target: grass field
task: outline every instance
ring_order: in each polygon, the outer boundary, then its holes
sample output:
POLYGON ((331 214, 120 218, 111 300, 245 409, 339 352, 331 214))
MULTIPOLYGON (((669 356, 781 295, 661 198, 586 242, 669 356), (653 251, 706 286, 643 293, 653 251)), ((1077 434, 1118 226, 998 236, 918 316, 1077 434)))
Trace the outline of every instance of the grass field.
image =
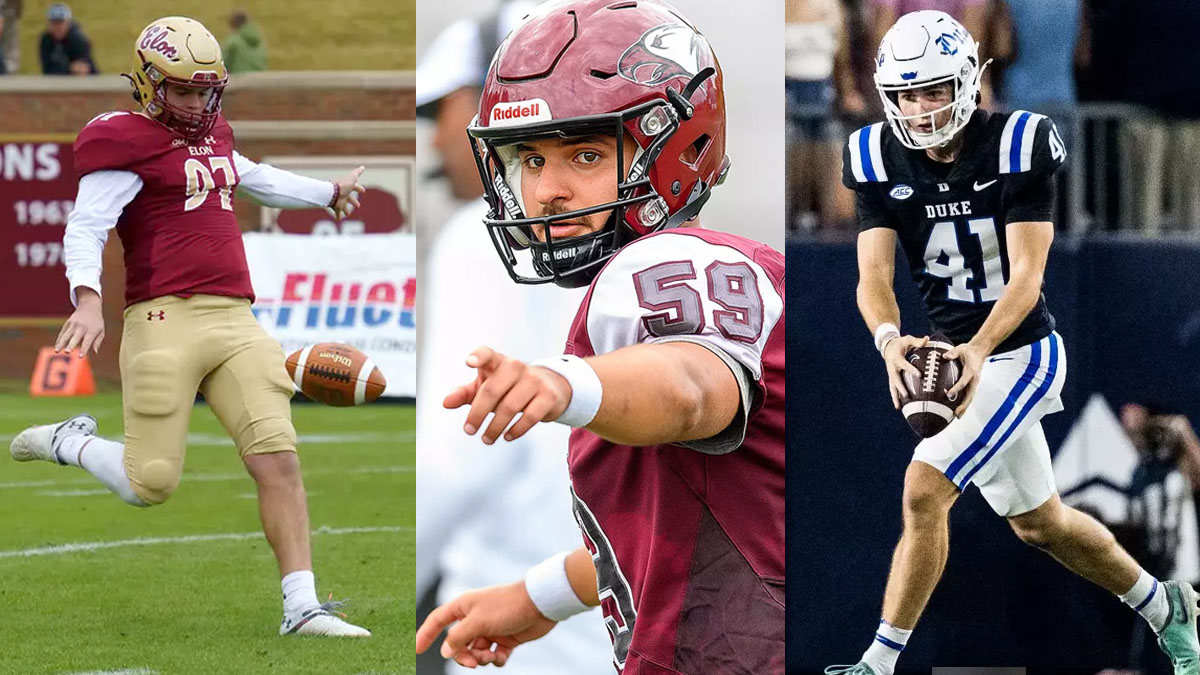
MULTIPOLYGON (((197 405, 192 416, 185 473, 180 488, 165 505, 144 510, 126 505, 80 469, 37 462, 21 465, 0 452, 0 603, 8 615, 0 623, 0 673, 123 673, 149 675, 232 673, 408 673, 413 671, 414 416, 412 407, 386 404, 338 409, 302 403, 292 406, 309 500, 318 595, 351 599, 343 611, 375 634, 364 641, 279 637, 280 589, 274 559, 259 528, 254 488, 224 431, 204 405, 197 405)), ((101 436, 120 436, 121 420, 120 395, 108 393, 85 399, 33 399, 21 394, 0 394, 0 449, 27 424, 52 422, 84 410, 99 418, 101 436)))
MULTIPOLYGON (((200 20, 222 42, 230 33, 228 18, 233 9, 244 9, 262 29, 268 44, 268 69, 277 70, 407 70, 415 68, 415 0, 209 0, 173 0, 168 3, 148 3, 143 0, 76 0, 67 3, 93 45, 93 58, 102 73, 113 74, 129 70, 135 39, 148 22, 165 15, 184 15, 200 20)), ((46 26, 46 11, 55 0, 26 0, 20 25, 21 73, 41 74, 37 40, 46 26)))

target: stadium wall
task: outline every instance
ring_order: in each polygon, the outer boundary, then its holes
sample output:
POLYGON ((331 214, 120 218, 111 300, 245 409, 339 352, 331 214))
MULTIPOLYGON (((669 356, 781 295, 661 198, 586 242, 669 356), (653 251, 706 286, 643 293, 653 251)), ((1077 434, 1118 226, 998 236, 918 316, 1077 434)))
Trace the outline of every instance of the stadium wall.
MULTIPOLYGON (((280 155, 327 156, 415 155, 415 75, 408 71, 363 71, 293 72, 244 73, 233 77, 222 104, 234 130, 239 152, 251 159, 280 155)), ((127 110, 135 107, 127 80, 115 75, 80 78, 11 76, 0 79, 0 145, 12 142, 71 142, 82 126, 97 115, 110 110, 127 110)), ((63 281, 62 318, 32 320, 0 316, 0 379, 29 379, 38 348, 52 344, 70 309, 63 281)), ((110 237, 104 256, 106 341, 92 362, 98 378, 111 384, 120 381, 117 360, 123 303, 110 301, 124 295, 122 251, 117 237, 110 237)), ((259 206, 243 199, 234 203, 243 231, 258 227, 259 206)), ((11 227, 10 214, 0 212, 0 227, 11 227)))
MULTIPOLYGON (((890 404, 883 367, 855 307, 856 263, 854 243, 834 244, 795 240, 788 244, 788 473, 788 635, 801 637, 789 642, 789 672, 817 672, 825 665, 853 660, 869 643, 876 626, 891 554, 900 534, 902 479, 917 439, 890 404)), ((1064 412, 1046 417, 1043 424, 1052 451, 1056 451, 1091 393, 1101 392, 1114 407, 1128 401, 1149 401, 1200 420, 1200 314, 1195 294, 1195 271, 1200 268, 1200 242, 1088 237, 1058 242, 1052 251, 1046 275, 1047 301, 1066 345, 1069 365, 1064 412)), ((1049 557, 1022 544, 973 488, 967 490, 952 514, 950 556, 945 576, 902 658, 901 667, 928 672, 929 667, 992 664, 1040 666, 1035 672, 1092 673, 1126 663, 1135 615, 1112 596, 1065 571, 1049 557)), ((921 302, 906 268, 898 272, 895 285, 906 332, 922 335, 927 329, 921 302)))

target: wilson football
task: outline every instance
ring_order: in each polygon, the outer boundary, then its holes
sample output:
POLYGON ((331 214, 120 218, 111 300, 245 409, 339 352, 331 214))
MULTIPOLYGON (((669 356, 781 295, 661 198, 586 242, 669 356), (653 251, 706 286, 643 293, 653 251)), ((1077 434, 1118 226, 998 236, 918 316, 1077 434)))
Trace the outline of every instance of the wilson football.
POLYGON ((287 357, 286 368, 298 388, 310 399, 331 406, 340 407, 356 405, 376 401, 386 388, 386 381, 382 373, 369 357, 354 347, 339 343, 319 343, 296 351, 287 357))
POLYGON ((947 391, 958 381, 961 374, 961 364, 957 359, 946 361, 942 355, 953 347, 950 343, 932 338, 926 346, 908 351, 907 360, 922 373, 920 379, 906 371, 901 374, 908 395, 902 402, 901 411, 909 425, 919 437, 928 438, 942 431, 954 418, 960 395, 950 396, 947 391))

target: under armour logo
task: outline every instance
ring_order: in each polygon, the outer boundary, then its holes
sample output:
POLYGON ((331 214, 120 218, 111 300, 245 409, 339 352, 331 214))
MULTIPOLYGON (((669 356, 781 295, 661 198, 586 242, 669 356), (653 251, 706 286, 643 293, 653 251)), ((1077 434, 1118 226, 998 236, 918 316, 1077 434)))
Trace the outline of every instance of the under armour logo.
POLYGON ((217 142, 214 136, 210 135, 204 138, 204 142, 209 145, 213 145, 217 143, 217 142))
POLYGON ((165 320, 165 310, 160 310, 156 312, 152 311, 147 311, 147 321, 151 321, 156 318, 161 321, 165 320))

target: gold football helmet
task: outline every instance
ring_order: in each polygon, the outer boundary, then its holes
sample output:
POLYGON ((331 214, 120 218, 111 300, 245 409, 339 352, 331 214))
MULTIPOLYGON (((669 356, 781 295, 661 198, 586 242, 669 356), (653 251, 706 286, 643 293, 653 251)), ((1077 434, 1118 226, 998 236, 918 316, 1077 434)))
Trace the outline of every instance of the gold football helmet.
POLYGON ((190 139, 199 139, 210 132, 220 114, 222 93, 228 81, 219 42, 200 22, 185 17, 164 17, 151 22, 141 33, 135 45, 132 71, 124 76, 132 81, 134 98, 141 104, 146 114, 190 139), (166 85, 178 85, 209 90, 207 101, 198 113, 167 103, 166 85))

